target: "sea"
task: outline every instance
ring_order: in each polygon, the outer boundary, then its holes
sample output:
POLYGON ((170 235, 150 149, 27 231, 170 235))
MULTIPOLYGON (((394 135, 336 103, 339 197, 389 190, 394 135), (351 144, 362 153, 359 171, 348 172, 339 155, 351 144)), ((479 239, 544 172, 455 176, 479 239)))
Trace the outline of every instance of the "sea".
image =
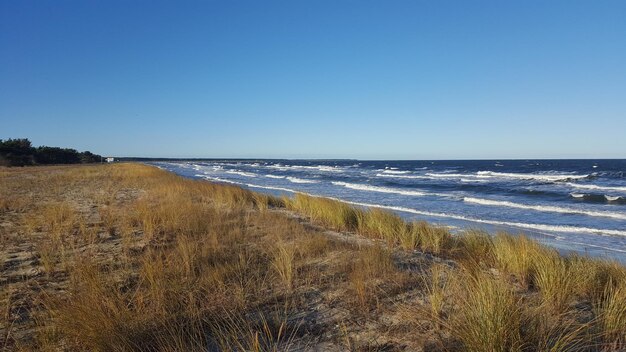
POLYGON ((626 159, 614 160, 493 160, 391 161, 333 160, 215 160, 153 161, 148 163, 186 177, 241 186, 245 188, 278 196, 302 193, 339 199, 356 206, 380 208, 395 212, 407 220, 422 220, 448 227, 455 233, 469 228, 486 230, 491 233, 502 231, 529 236, 564 253, 571 252, 617 260, 626 264, 626 159))

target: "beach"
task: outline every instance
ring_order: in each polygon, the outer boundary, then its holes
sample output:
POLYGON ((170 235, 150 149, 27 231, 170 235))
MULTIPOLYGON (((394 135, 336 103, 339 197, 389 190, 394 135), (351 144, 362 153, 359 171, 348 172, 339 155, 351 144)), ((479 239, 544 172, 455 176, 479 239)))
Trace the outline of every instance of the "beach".
POLYGON ((561 350, 612 351, 625 347, 626 268, 618 262, 576 254, 562 255, 528 237, 466 229, 451 232, 449 228, 420 221, 409 221, 383 208, 367 208, 342 201, 302 194, 279 197, 247 190, 235 185, 189 179, 145 164, 123 163, 109 165, 0 168, 0 223, 2 272, 0 276, 1 344, 2 350, 164 350, 341 351, 345 350, 424 351, 450 350, 539 351, 557 348, 561 350))

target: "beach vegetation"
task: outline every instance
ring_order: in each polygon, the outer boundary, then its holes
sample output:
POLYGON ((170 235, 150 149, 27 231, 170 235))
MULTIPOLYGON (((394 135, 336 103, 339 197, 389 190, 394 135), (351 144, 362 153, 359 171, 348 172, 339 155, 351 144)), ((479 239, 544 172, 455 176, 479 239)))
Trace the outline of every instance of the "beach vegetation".
POLYGON ((271 351, 335 348, 340 350, 401 349, 476 351, 612 351, 626 348, 626 270, 622 264, 605 259, 561 254, 525 236, 470 229, 454 233, 449 228, 422 222, 409 222, 394 213, 352 205, 338 200, 299 194, 278 199, 233 186, 183 178, 148 165, 122 163, 110 165, 36 167, 3 169, 0 175, 0 253, 5 264, 0 280, 0 348, 5 350, 172 351, 238 350, 271 351))

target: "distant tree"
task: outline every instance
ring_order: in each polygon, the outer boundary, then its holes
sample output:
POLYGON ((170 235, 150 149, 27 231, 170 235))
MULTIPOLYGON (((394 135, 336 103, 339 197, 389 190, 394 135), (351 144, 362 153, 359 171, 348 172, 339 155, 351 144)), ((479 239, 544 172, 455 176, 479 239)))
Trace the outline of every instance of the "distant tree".
POLYGON ((79 153, 79 157, 81 161, 81 163, 94 163, 101 162, 102 160, 102 156, 95 154, 94 154, 89 151, 87 151, 79 153))
POLYGON ((34 149, 28 139, 9 139, 5 140, 0 140, 0 161, 1 165, 10 166, 19 166, 32 165, 34 162, 33 153, 34 155, 34 149))
POLYGON ((37 164, 62 164, 91 163, 100 162, 102 157, 87 151, 79 153, 76 149, 42 146, 36 148, 32 147, 31 142, 27 139, 8 139, 6 140, 0 140, 0 165, 7 166, 21 166, 37 164))
POLYGON ((54 147, 41 146, 36 149, 35 159, 36 163, 41 164, 72 164, 81 162, 78 151, 74 149, 54 147))

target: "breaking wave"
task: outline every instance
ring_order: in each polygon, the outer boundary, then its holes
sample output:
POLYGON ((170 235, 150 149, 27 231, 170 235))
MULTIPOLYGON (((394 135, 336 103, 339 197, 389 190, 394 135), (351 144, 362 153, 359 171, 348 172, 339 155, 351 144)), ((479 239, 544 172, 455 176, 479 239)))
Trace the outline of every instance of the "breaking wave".
POLYGON ((464 197, 465 202, 491 206, 497 206, 531 210, 543 212, 550 212, 568 214, 576 214, 597 217, 605 217, 626 220, 626 213, 584 210, 554 206, 540 205, 531 205, 516 203, 508 201, 500 201, 469 197, 464 197))
POLYGON ((572 180, 583 179, 591 177, 588 175, 558 174, 542 174, 520 173, 505 173, 489 171, 479 171, 476 173, 477 177, 485 178, 489 178, 493 177, 498 178, 506 178, 528 180, 532 180, 552 182, 572 180))
POLYGON ((286 179, 293 183, 306 184, 318 183, 320 181, 306 179, 302 179, 294 177, 287 177, 286 179))
POLYGON ((570 196, 575 199, 580 200, 591 202, 601 203, 605 203, 607 202, 613 204, 613 203, 618 204, 626 204, 626 198, 622 196, 616 196, 597 194, 574 193, 570 193, 570 196))
POLYGON ((403 171, 397 170, 387 169, 383 171, 383 173, 388 174, 407 174, 411 172, 409 171, 403 171))
POLYGON ((225 173, 240 175, 241 176, 249 177, 253 178, 258 176, 257 175, 253 173, 246 172, 235 170, 229 170, 225 173))
POLYGON ((611 191, 626 192, 626 187, 610 186, 603 186, 588 184, 581 184, 569 182, 565 184, 567 185, 575 188, 593 190, 611 191))
POLYGON ((405 190, 389 188, 385 187, 374 186, 361 184, 356 184, 344 182, 332 182, 333 185, 341 186, 352 189, 365 191, 385 193, 389 193, 396 194, 412 196, 426 196, 430 194, 428 193, 417 191, 405 190))
POLYGON ((432 177, 423 176, 419 175, 407 175, 389 174, 379 173, 375 175, 378 177, 398 178, 409 179, 432 179, 432 177))

